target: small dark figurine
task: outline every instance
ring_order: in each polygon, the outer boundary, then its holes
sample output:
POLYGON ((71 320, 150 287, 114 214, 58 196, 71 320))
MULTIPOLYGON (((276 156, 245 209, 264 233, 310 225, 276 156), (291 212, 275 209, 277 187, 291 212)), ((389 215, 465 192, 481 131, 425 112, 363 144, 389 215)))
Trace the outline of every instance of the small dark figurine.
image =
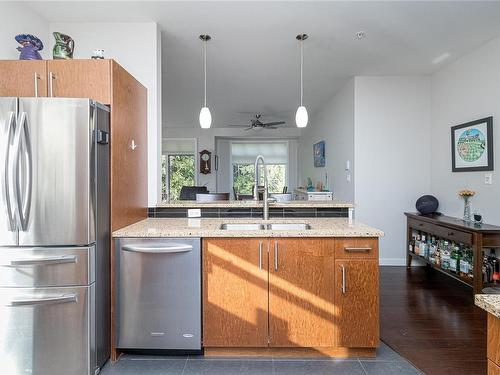
POLYGON ((42 60, 41 54, 37 51, 43 50, 43 44, 41 40, 35 36, 30 34, 20 34, 15 36, 15 40, 23 47, 17 47, 17 50, 21 52, 19 58, 21 60, 42 60))

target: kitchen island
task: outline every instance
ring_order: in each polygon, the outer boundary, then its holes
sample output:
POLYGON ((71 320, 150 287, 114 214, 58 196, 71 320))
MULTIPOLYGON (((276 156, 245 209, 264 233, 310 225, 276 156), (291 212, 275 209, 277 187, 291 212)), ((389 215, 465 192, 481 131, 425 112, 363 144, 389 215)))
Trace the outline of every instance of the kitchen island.
POLYGON ((487 349, 488 371, 488 375, 500 375, 500 295, 490 294, 476 294, 475 299, 475 304, 484 310, 488 313, 487 328, 487 349))
POLYGON ((201 239, 202 321, 202 343, 205 355, 270 356, 288 356, 371 357, 375 355, 379 342, 379 303, 378 238, 384 235, 381 231, 359 222, 343 218, 272 219, 265 222, 261 219, 195 218, 149 218, 112 233, 116 240, 129 238, 142 240, 196 238, 201 239))

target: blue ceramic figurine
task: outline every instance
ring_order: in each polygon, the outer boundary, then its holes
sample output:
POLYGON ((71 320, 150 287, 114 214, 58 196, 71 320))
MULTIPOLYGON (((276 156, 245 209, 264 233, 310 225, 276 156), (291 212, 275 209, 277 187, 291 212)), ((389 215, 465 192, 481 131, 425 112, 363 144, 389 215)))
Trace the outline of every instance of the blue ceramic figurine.
POLYGON ((17 50, 21 52, 19 58, 21 60, 42 60, 41 54, 37 51, 43 50, 43 44, 41 40, 35 36, 30 34, 20 34, 15 36, 15 40, 23 47, 18 46, 17 50))

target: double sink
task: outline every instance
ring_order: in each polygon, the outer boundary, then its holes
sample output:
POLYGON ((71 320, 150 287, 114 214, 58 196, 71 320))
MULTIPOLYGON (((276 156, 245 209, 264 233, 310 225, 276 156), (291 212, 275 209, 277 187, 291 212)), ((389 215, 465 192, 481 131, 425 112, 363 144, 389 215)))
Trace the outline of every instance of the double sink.
POLYGON ((304 223, 271 223, 267 224, 257 223, 225 223, 221 225, 220 229, 225 230, 244 231, 275 230, 296 230, 298 231, 303 230, 307 230, 311 229, 311 225, 304 223))

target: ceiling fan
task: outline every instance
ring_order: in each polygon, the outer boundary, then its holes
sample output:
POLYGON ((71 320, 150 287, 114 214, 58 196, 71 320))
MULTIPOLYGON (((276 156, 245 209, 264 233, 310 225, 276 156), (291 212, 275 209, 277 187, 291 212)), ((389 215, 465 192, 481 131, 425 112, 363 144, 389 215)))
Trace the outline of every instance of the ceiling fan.
POLYGON ((287 122, 283 121, 267 122, 268 123, 263 122, 260 120, 262 115, 260 114, 256 114, 255 113, 254 118, 250 119, 251 123, 247 125, 241 125, 229 124, 229 126, 241 127, 245 127, 246 129, 244 130, 261 129, 278 129, 278 126, 285 124, 287 122))

